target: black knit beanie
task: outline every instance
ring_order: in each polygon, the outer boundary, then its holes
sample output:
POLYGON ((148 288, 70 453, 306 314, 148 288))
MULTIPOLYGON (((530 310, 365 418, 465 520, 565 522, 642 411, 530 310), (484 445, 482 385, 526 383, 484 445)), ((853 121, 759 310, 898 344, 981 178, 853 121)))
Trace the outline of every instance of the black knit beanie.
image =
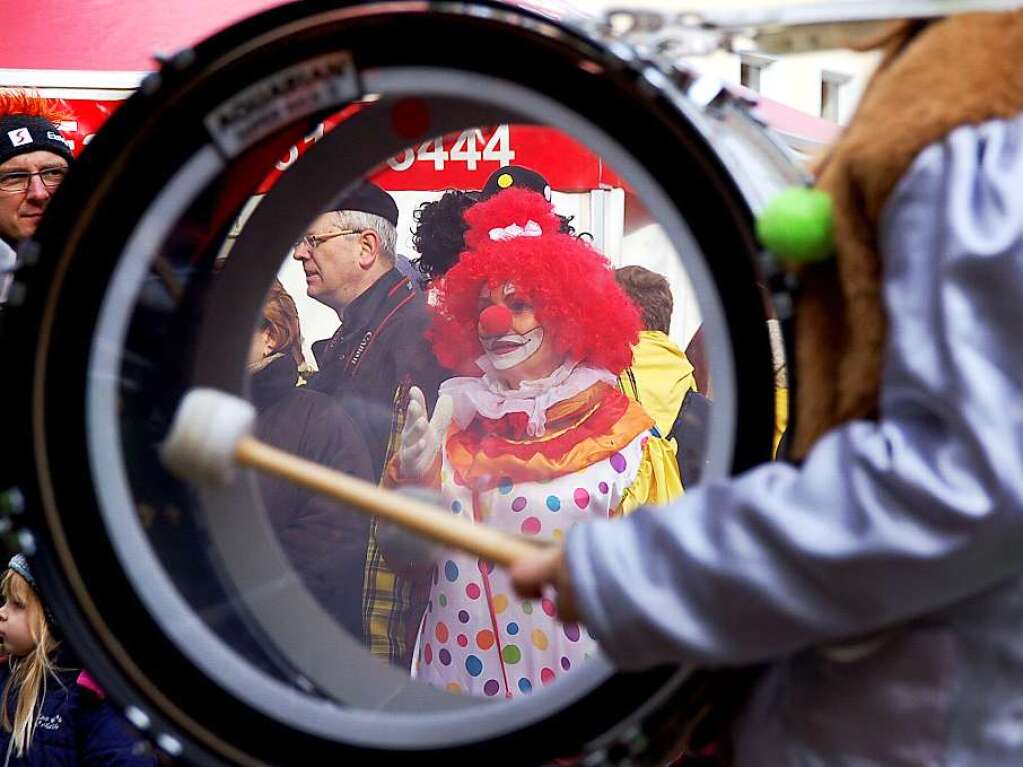
POLYGON ((0 117, 0 164, 17 155, 37 151, 47 151, 62 157, 70 164, 74 159, 71 142, 62 135, 58 127, 43 117, 18 114, 9 114, 0 117))

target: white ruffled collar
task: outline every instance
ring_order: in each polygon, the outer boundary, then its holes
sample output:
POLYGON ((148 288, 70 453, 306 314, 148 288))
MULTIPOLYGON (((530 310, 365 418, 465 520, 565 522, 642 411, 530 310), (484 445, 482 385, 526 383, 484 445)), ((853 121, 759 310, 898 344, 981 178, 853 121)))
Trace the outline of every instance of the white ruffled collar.
POLYGON ((439 394, 451 396, 453 404, 453 419, 459 428, 465 429, 477 415, 494 420, 515 412, 526 413, 529 418, 527 430, 530 436, 541 436, 545 433, 546 411, 555 404, 575 396, 601 381, 614 385, 617 379, 608 371, 568 360, 546 378, 521 383, 516 389, 509 389, 496 378, 494 369, 486 357, 482 357, 476 362, 484 372, 481 377, 456 377, 442 383, 439 394))

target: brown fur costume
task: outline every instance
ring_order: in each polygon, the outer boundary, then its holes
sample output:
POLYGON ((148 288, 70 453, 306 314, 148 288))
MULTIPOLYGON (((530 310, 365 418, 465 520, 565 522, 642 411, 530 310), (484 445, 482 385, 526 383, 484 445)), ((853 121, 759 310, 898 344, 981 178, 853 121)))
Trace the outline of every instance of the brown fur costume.
POLYGON ((887 53, 865 93, 855 118, 823 161, 817 186, 832 195, 835 208, 836 260, 807 268, 803 273, 804 290, 799 304, 796 357, 799 378, 796 431, 790 453, 800 459, 826 430, 852 419, 877 418, 886 329, 881 290, 881 261, 877 241, 880 216, 890 193, 920 152, 962 125, 1012 117, 1023 111, 1023 66, 1019 65, 1023 42, 1023 10, 1014 12, 966 14, 927 24, 903 24, 888 40, 887 53))

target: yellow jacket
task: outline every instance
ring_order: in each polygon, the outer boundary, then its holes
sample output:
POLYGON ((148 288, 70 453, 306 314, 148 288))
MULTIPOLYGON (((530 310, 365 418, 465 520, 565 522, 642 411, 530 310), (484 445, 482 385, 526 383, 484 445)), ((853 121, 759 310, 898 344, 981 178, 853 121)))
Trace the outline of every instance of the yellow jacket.
POLYGON ((633 364, 619 375, 619 386, 625 394, 640 404, 655 421, 656 428, 662 436, 667 436, 672 428, 686 393, 697 390, 693 367, 682 350, 665 334, 659 331, 641 331, 639 341, 633 348, 633 364))

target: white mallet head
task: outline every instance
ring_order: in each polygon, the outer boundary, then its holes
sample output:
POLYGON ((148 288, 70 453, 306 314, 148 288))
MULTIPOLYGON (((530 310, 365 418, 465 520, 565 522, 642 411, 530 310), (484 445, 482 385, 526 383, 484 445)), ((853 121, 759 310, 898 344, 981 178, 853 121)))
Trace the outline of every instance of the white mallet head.
POLYGON ((256 418, 255 408, 245 400, 218 390, 207 388, 196 388, 188 392, 181 400, 171 428, 160 448, 160 456, 165 466, 178 477, 199 483, 227 484, 232 481, 235 466, 234 457, 235 448, 241 439, 251 434, 256 418))

